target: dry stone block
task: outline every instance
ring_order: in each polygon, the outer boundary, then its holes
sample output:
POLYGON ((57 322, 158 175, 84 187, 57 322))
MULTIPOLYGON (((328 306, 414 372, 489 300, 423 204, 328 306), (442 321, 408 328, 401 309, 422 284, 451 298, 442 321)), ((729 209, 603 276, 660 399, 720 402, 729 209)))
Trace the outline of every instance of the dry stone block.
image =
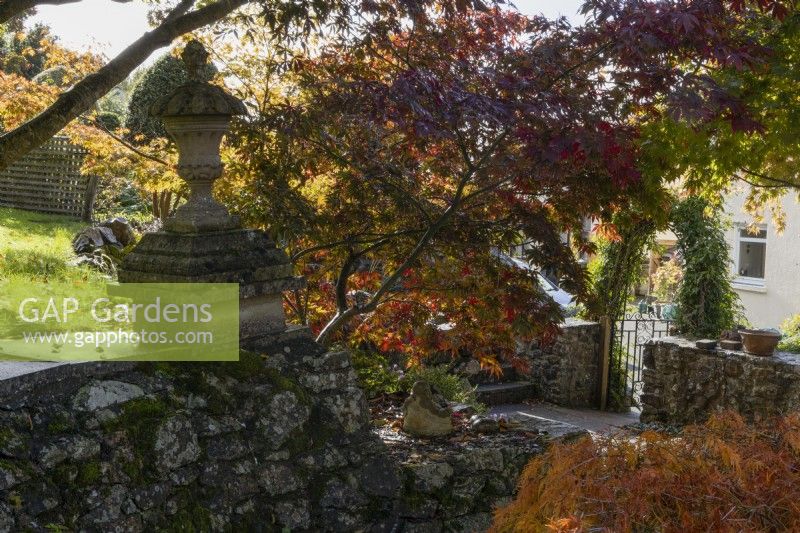
POLYGON ((292 432, 301 428, 308 420, 310 413, 309 408, 300 402, 299 398, 291 391, 284 391, 274 396, 265 410, 265 414, 258 422, 258 426, 273 449, 278 449, 290 436, 292 432))
POLYGON ((173 470, 197 460, 201 452, 198 442, 196 433, 189 419, 179 414, 167 420, 157 429, 154 447, 159 466, 167 470, 173 470))
POLYGON ((88 385, 80 389, 76 395, 73 404, 74 408, 79 411, 95 411, 132 400, 144 396, 144 392, 142 388, 134 384, 111 380, 106 380, 88 385))

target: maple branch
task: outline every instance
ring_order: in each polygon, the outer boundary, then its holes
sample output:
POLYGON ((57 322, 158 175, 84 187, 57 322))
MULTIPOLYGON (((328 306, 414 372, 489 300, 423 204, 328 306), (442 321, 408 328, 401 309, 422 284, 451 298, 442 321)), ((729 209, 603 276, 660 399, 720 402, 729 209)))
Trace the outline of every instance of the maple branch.
POLYGON ((326 243, 313 246, 303 249, 296 253, 292 255, 290 259, 292 263, 296 263, 298 260, 304 256, 315 252, 332 249, 347 244, 348 241, 344 240, 341 240, 330 243, 326 243))
POLYGON ((347 258, 343 264, 336 282, 335 289, 337 314, 345 312, 348 307, 346 295, 347 281, 359 256, 351 250, 350 251, 347 258))
POLYGON ((152 154, 146 152, 133 145, 120 136, 118 136, 109 130, 99 121, 94 121, 94 122, 84 119, 85 123, 92 125, 127 149, 139 156, 150 160, 168 167, 172 167, 172 164, 152 154))
MULTIPOLYGON (((289 306, 290 310, 302 320, 304 319, 303 314, 297 305, 295 305, 289 297, 285 294, 283 294, 283 302, 289 306)), ((297 299, 297 292, 295 289, 294 294, 297 299)))
POLYGON ((772 185, 760 184, 747 179, 739 175, 735 175, 735 178, 755 188, 770 189, 784 189, 787 187, 784 185, 777 185, 779 184, 772 185))
POLYGON ((575 71, 596 59, 605 51, 612 47, 615 41, 611 40, 597 48, 596 50, 581 61, 575 64, 563 71, 557 76, 550 81, 545 90, 548 90, 555 86, 561 80, 570 76, 575 71))
MULTIPOLYGON (((321 330, 316 340, 322 344, 328 343, 329 336, 348 320, 358 315, 374 311, 383 301, 385 294, 392 289, 405 273, 422 255, 431 241, 449 222, 461 206, 465 189, 467 185, 484 163, 504 140, 511 130, 507 127, 496 138, 484 152, 476 164, 469 160, 466 162, 468 168, 459 181, 453 199, 450 204, 438 218, 430 224, 411 251, 391 275, 384 279, 381 285, 366 304, 337 309, 336 314, 321 330)), ((337 286, 341 280, 341 277, 337 282, 337 286)))
POLYGON ((800 188, 800 183, 782 179, 763 174, 746 168, 740 169, 747 174, 757 178, 772 182, 772 185, 761 184, 757 184, 747 180, 738 175, 737 178, 748 183, 752 186, 762 188, 800 188))
POLYGON ((173 16, 187 9, 186 1, 180 3, 161 25, 143 35, 100 69, 84 78, 70 89, 60 95, 56 101, 41 113, 18 127, 0 136, 0 169, 4 168, 33 149, 41 145, 57 133, 70 122, 91 108, 97 100, 122 81, 154 51, 171 43, 175 38, 221 19, 250 0, 218 0, 190 13, 173 16))
POLYGON ((374 250, 375 243, 380 243, 400 237, 422 232, 424 230, 416 229, 408 229, 386 234, 376 234, 372 238, 345 239, 338 241, 312 246, 299 251, 291 256, 291 262, 295 262, 304 256, 318 251, 327 250, 349 244, 371 244, 368 248, 359 252, 359 256, 374 250))
MULTIPOLYGON (((327 155, 344 164, 352 167, 360 172, 365 176, 369 176, 375 179, 381 183, 398 191, 404 199, 410 202, 416 208, 426 221, 430 221, 431 217, 426 208, 416 199, 414 195, 401 186, 400 184, 382 179, 380 175, 369 171, 357 162, 343 155, 324 143, 316 140, 310 137, 306 137, 307 141, 325 151, 327 155)), ((397 169, 390 166, 381 167, 392 175, 398 178, 404 178, 403 174, 397 169)), ((326 138, 331 138, 327 134, 326 138)))

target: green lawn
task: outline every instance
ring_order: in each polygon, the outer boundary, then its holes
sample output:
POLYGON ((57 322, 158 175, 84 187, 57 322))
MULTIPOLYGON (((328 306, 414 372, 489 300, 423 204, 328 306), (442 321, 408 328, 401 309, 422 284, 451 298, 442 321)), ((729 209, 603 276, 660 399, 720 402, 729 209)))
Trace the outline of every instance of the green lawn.
POLYGON ((70 279, 86 279, 93 275, 88 269, 72 267, 67 264, 73 256, 71 242, 75 234, 88 224, 64 216, 51 215, 8 208, 0 208, 0 278, 25 280, 70 279))

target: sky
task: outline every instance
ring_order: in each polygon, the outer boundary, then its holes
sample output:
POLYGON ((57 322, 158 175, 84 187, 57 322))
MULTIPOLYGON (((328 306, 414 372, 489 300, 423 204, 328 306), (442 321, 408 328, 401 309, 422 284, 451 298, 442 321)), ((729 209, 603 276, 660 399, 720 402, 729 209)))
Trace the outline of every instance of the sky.
MULTIPOLYGON (((77 50, 84 50, 90 47, 96 52, 100 52, 111 58, 115 56, 149 29, 146 17, 148 6, 139 0, 134 0, 128 3, 119 3, 108 0, 84 0, 79 3, 38 7, 36 15, 29 20, 29 25, 40 22, 50 26, 62 45, 77 50)), ((518 0, 514 3, 521 12, 531 15, 543 14, 550 18, 564 15, 574 23, 581 21, 577 13, 583 0, 518 0)), ((148 62, 152 61, 160 54, 154 53, 148 62)))

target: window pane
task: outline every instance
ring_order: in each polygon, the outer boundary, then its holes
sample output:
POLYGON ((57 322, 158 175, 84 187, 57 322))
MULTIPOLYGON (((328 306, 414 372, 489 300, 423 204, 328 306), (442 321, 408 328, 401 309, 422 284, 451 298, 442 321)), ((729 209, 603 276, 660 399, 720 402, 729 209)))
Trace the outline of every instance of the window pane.
POLYGON ((764 278, 765 266, 765 259, 766 243, 761 243, 741 242, 739 249, 739 259, 738 272, 740 276, 756 278, 764 278))
POLYGON ((747 229, 745 228, 740 230, 740 236, 747 238, 753 238, 766 239, 767 233, 765 229, 762 229, 756 232, 752 233, 747 229))

